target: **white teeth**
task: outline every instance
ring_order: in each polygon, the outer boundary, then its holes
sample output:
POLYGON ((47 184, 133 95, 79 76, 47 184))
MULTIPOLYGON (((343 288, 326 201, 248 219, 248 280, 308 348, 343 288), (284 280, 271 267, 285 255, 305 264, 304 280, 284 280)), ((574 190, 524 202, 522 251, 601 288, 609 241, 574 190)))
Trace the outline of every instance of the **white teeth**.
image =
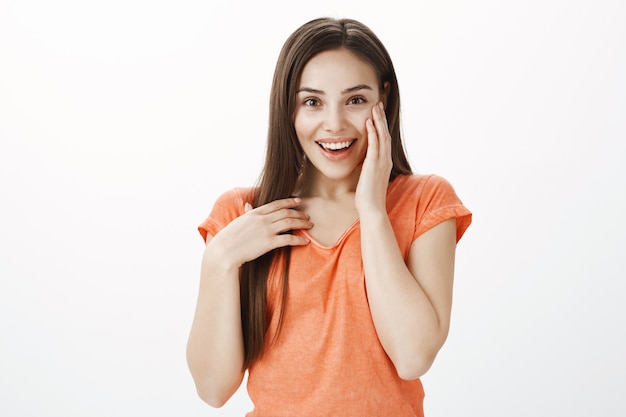
POLYGON ((337 150, 347 148, 352 144, 352 141, 347 141, 343 142, 329 143, 321 142, 317 143, 325 149, 333 150, 337 150))

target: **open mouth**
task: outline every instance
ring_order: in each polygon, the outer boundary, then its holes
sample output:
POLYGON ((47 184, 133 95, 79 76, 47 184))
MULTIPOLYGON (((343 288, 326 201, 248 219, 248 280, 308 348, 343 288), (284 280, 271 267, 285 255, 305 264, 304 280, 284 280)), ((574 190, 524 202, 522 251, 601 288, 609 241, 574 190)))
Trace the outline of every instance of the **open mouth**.
POLYGON ((331 143, 325 142, 316 142, 321 148, 327 151, 335 152, 339 152, 347 149, 351 147, 355 141, 356 140, 347 140, 349 141, 335 142, 331 143))

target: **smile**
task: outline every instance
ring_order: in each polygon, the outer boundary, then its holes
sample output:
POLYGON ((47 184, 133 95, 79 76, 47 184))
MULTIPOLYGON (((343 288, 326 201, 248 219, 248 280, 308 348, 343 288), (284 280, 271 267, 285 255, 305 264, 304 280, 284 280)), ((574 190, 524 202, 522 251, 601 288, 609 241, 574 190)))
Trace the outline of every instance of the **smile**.
POLYGON ((340 151, 351 147, 355 140, 353 139, 354 140, 350 140, 338 142, 322 142, 320 141, 316 142, 319 146, 325 150, 336 151, 340 151))

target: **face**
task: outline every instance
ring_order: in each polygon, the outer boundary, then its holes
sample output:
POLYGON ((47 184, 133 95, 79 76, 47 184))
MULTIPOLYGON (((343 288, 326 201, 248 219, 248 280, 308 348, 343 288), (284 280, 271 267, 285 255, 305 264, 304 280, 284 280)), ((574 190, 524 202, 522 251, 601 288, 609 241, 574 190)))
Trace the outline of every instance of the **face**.
POLYGON ((344 49, 323 51, 315 56, 304 66, 297 93, 294 121, 297 137, 313 169, 311 174, 319 178, 337 180, 357 178, 367 149, 366 119, 372 117, 372 107, 382 99, 377 73, 371 65, 352 52, 344 49))

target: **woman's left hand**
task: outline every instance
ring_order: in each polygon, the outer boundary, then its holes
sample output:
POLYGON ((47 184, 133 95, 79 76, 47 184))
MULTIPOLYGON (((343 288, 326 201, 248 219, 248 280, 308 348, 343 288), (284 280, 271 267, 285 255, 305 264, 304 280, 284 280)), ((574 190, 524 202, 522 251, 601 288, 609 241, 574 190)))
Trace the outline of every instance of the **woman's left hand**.
POLYGON ((360 215, 367 211, 378 211, 386 212, 386 197, 392 165, 391 150, 391 136, 389 132, 388 125, 382 102, 380 102, 372 108, 372 118, 366 119, 366 128, 368 136, 368 144, 366 156, 363 162, 359 180, 357 185, 355 199, 356 208, 360 215))

